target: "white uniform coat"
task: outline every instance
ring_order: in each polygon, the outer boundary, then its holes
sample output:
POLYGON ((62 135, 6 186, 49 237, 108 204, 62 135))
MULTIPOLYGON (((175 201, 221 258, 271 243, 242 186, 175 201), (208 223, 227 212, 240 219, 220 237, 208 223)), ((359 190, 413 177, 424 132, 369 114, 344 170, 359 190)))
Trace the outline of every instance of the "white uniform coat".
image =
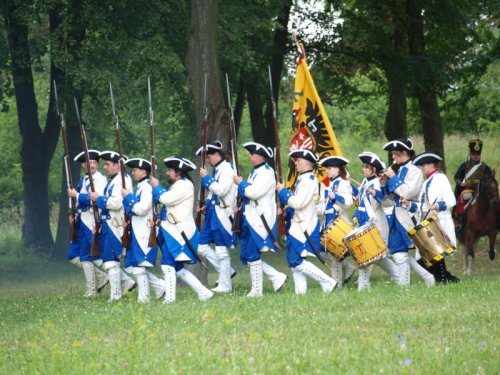
POLYGON ((277 212, 275 192, 276 186, 276 181, 273 169, 267 163, 252 170, 247 180, 248 185, 245 186, 244 193, 245 197, 249 199, 249 202, 245 204, 244 215, 249 224, 256 233, 263 239, 267 239, 268 235, 260 216, 262 212, 268 224, 271 229, 275 226, 277 212))
MULTIPOLYGON (((454 224, 450 210, 450 209, 456 205, 456 200, 449 181, 446 175, 441 172, 436 172, 429 177, 423 184, 421 191, 417 210, 419 211, 420 221, 426 215, 430 205, 435 202, 439 207, 437 213, 440 225, 449 237, 455 246, 456 244, 456 237, 454 224)), ((416 208, 412 203, 412 211, 416 208)), ((436 212, 432 211, 427 217, 436 212)))
MULTIPOLYGON (((366 178, 362 182, 359 191, 358 199, 359 205, 356 211, 359 211, 361 217, 365 213, 369 220, 373 220, 376 227, 383 239, 387 244, 389 231, 386 215, 384 209, 385 205, 383 200, 383 196, 380 185, 380 181, 377 177, 370 180, 366 178), (375 197, 368 191, 372 189, 375 193, 375 197)), ((355 216, 358 216, 356 212, 355 216)))
POLYGON ((223 160, 220 164, 216 165, 214 179, 209 185, 207 199, 211 199, 215 194, 218 198, 220 204, 215 205, 215 210, 217 217, 228 233, 232 233, 232 225, 230 218, 234 213, 234 209, 236 205, 237 190, 237 186, 234 182, 235 170, 229 162, 223 160))
POLYGON ((420 169, 409 162, 399 168, 398 174, 390 179, 387 184, 390 193, 394 193, 387 198, 394 200, 394 208, 393 213, 401 225, 407 230, 412 228, 415 226, 407 209, 401 206, 400 197, 410 200, 417 201, 423 182, 423 177, 420 169))
POLYGON ((161 224, 162 228, 168 232, 179 244, 184 245, 185 242, 181 235, 181 231, 184 231, 189 240, 195 234, 196 226, 193 218, 194 196, 194 187, 191 181, 186 178, 182 178, 173 184, 159 196, 159 202, 166 206, 167 215, 167 219, 162 221, 161 224), (172 216, 176 218, 179 224, 174 224, 172 216))
POLYGON ((299 175, 293 193, 288 199, 286 204, 295 210, 291 220, 289 231, 289 234, 304 244, 307 240, 303 232, 306 230, 309 235, 315 230, 318 224, 318 217, 317 206, 319 199, 319 189, 317 179, 312 172, 307 172, 299 175))
POLYGON ((141 248, 146 255, 151 248, 148 245, 151 228, 150 225, 150 221, 153 217, 152 204, 153 199, 152 192, 152 188, 147 179, 145 179, 138 183, 135 194, 134 195, 140 199, 133 206, 131 210, 134 214, 131 218, 131 224, 136 238, 141 248))
MULTIPOLYGON (((124 228, 122 224, 124 220, 123 198, 121 193, 122 185, 121 175, 119 172, 113 179, 109 181, 104 191, 105 203, 106 210, 109 212, 108 224, 116 238, 117 238, 121 241, 124 228)), ((127 191, 132 192, 133 188, 132 181, 129 175, 125 175, 125 187, 127 191)))
MULTIPOLYGON (((90 204, 90 199, 91 198, 87 197, 88 203, 89 204, 88 209, 79 210, 79 214, 81 221, 88 229, 92 231, 95 226, 95 222, 93 212, 93 208, 90 204)), ((107 182, 106 178, 101 172, 97 171, 92 174, 93 182, 95 190, 99 195, 103 195, 107 182)), ((90 183, 87 174, 83 179, 81 188, 76 198, 77 201, 82 198, 79 194, 84 194, 88 195, 90 192, 90 183)))

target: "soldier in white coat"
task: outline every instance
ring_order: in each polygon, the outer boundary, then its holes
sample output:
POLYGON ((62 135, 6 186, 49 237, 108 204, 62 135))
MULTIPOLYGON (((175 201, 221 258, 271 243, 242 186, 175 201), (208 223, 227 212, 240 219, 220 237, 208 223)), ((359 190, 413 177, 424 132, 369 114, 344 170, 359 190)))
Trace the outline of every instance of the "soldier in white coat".
MULTIPOLYGON (((377 174, 381 173, 386 169, 386 165, 380 159, 376 154, 365 151, 358 155, 363 164, 363 172, 364 178, 359 188, 357 199, 359 204, 354 213, 353 222, 358 225, 362 226, 372 221, 375 225, 385 244, 387 244, 389 231, 387 219, 384 210, 384 206, 393 204, 384 198, 377 174)), ((373 265, 377 265, 389 274, 397 284, 399 281, 398 270, 393 261, 386 257, 377 261, 366 267, 359 269, 358 288, 359 291, 370 288, 370 276, 373 265)))
MULTIPOLYGON (((199 254, 207 258, 219 273, 218 284, 212 291, 229 294, 232 290, 231 278, 235 272, 231 267, 231 260, 229 250, 237 244, 237 236, 232 230, 232 225, 234 218, 234 210, 236 206, 237 187, 234 183, 235 171, 230 162, 226 161, 222 143, 218 141, 206 145, 206 159, 213 169, 211 175, 205 168, 200 168, 201 185, 208 191, 204 206, 204 220, 200 235, 198 250, 199 254), (215 251, 209 246, 212 242, 215 246, 215 251)), ((195 154, 198 155, 202 154, 203 145, 195 154)))
POLYGON ((254 167, 246 181, 240 176, 235 176, 234 181, 238 186, 238 192, 242 198, 242 207, 243 213, 240 243, 240 258, 243 264, 248 264, 250 268, 251 284, 251 290, 246 296, 251 297, 259 297, 263 295, 263 272, 269 278, 275 291, 280 291, 287 279, 286 275, 278 271, 261 259, 261 252, 277 251, 273 239, 277 239, 277 214, 275 191, 276 181, 274 170, 268 165, 267 160, 273 157, 273 152, 271 148, 255 142, 247 142, 243 146, 249 153, 249 160, 254 167))
MULTIPOLYGON (((68 250, 67 257, 70 262, 83 270, 86 281, 86 286, 85 297, 94 297, 101 291, 108 282, 108 275, 99 268, 103 263, 101 257, 90 256, 90 250, 95 226, 95 222, 89 194, 90 188, 89 176, 85 175, 80 181, 76 189, 68 189, 67 193, 70 198, 76 198, 77 204, 77 215, 76 219, 77 233, 77 240, 71 242, 68 250)), ((89 161, 94 187, 97 192, 102 193, 107 183, 106 177, 98 171, 99 161, 99 151, 95 150, 89 150, 89 161)), ((74 162, 80 162, 85 171, 85 165, 86 159, 85 152, 82 152, 74 158, 74 162)), ((70 222, 74 219, 70 216, 70 222)))
MULTIPOLYGON (((100 158, 104 160, 104 169, 109 178, 110 178, 103 192, 98 192, 90 193, 91 200, 95 202, 100 210, 100 215, 102 224, 101 231, 101 252, 105 270, 107 270, 110 284, 110 301, 118 300, 122 298, 122 282, 124 291, 131 291, 136 285, 135 281, 127 275, 125 271, 120 269, 120 261, 124 254, 126 249, 123 249, 121 240, 124 230, 124 210, 122 202, 122 181, 119 162, 120 158, 119 153, 112 151, 104 151, 100 153, 100 158)), ((125 189, 132 192, 132 182, 130 176, 125 175, 125 189)))
MULTIPOLYGON (((414 159, 413 164, 418 167, 426 178, 421 190, 418 202, 407 202, 410 212, 416 212, 420 222, 424 216, 428 217, 433 214, 436 214, 439 220, 439 224, 448 236, 453 245, 457 245, 454 222, 450 211, 456 204, 456 199, 447 176, 439 169, 439 165, 442 160, 440 156, 430 151, 419 155, 414 159)), ((454 282, 458 282, 459 279, 447 271, 445 260, 443 259, 428 267, 426 267, 423 260, 418 262, 428 269, 434 276, 437 282, 443 283, 454 282)))
MULTIPOLYGON (((347 179, 347 169, 348 159, 338 156, 328 156, 318 161, 318 163, 326 168, 326 172, 329 179, 329 185, 320 184, 320 201, 318 205, 318 215, 323 217, 323 221, 321 231, 329 227, 337 216, 341 216, 344 220, 350 223, 348 210, 353 204, 353 194, 350 182, 347 179)), ((355 267, 349 262, 347 258, 340 262, 332 255, 328 252, 327 256, 330 260, 332 278, 337 282, 337 287, 342 288, 344 281, 347 282, 352 276, 355 271, 355 267)))
POLYGON ((398 139, 389 142, 384 145, 384 150, 391 152, 394 164, 385 170, 382 176, 381 182, 382 190, 387 199, 393 200, 394 205, 392 211, 389 217, 389 231, 388 246, 395 264, 398 268, 399 280, 399 285, 409 285, 410 281, 410 265, 424 281, 426 285, 431 286, 435 284, 435 279, 427 270, 418 264, 416 258, 408 254, 408 249, 413 246, 412 242, 407 233, 407 231, 415 226, 411 216, 406 207, 403 200, 414 200, 418 199, 423 181, 422 175, 418 168, 412 164, 411 158, 414 157, 413 144, 410 139, 398 139), (397 167, 397 173, 393 170, 397 167))
POLYGON ((319 282, 323 292, 328 293, 334 290, 337 282, 312 263, 305 259, 309 256, 315 256, 320 250, 320 225, 317 212, 317 206, 319 199, 319 191, 318 182, 312 171, 314 164, 318 161, 318 157, 311 149, 299 149, 291 152, 289 156, 294 162, 299 175, 292 192, 287 189, 279 182, 277 188, 280 201, 287 206, 287 242, 286 249, 288 265, 292 270, 296 294, 305 294, 307 290, 307 276, 319 282))
POLYGON ((167 169, 167 179, 170 186, 166 189, 161 186, 157 178, 151 178, 150 183, 153 188, 153 196, 156 203, 162 203, 166 209, 166 213, 161 222, 161 248, 162 252, 161 267, 164 274, 166 287, 164 304, 174 303, 176 299, 176 281, 178 277, 195 291, 200 301, 205 301, 213 297, 214 293, 203 285, 191 272, 184 267, 185 263, 197 263, 197 251, 199 234, 193 218, 194 196, 194 187, 188 172, 197 168, 189 159, 174 157, 163 159, 167 169))
POLYGON ((130 236, 131 238, 130 247, 127 252, 125 264, 129 266, 136 279, 138 287, 138 303, 146 303, 150 301, 150 285, 154 290, 157 299, 163 297, 165 290, 164 281, 151 272, 155 265, 158 251, 158 247, 149 247, 149 241, 152 227, 156 234, 156 228, 153 222, 153 201, 152 188, 148 180, 152 168, 151 163, 147 160, 139 158, 134 158, 126 160, 125 164, 131 168, 131 173, 132 177, 137 184, 134 192, 129 192, 122 188, 123 204, 125 211, 131 219, 131 224, 130 236))

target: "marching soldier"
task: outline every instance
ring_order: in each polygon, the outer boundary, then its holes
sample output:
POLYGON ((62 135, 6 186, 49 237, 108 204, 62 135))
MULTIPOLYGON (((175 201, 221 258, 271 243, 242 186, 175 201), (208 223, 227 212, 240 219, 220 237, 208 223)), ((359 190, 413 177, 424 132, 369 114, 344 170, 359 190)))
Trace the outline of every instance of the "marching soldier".
POLYGON ((289 157, 295 160, 296 169, 299 175, 292 193, 279 182, 277 186, 281 203, 287 205, 287 214, 289 225, 287 232, 287 244, 286 249, 288 266, 292 268, 296 294, 305 294, 307 290, 307 275, 320 283, 323 292, 330 293, 338 283, 305 258, 310 255, 319 255, 320 243, 320 225, 317 213, 317 205, 319 197, 318 181, 312 172, 313 166, 318 161, 318 157, 311 149, 299 149, 290 153, 289 157))
POLYGON ((409 285, 410 281, 410 265, 424 281, 426 285, 431 286, 435 284, 435 280, 432 274, 419 265, 414 257, 409 255, 408 250, 412 246, 412 242, 407 233, 408 230, 415 227, 411 216, 404 201, 416 200, 421 189, 423 181, 422 175, 418 168, 411 163, 411 159, 415 154, 413 150, 413 142, 409 139, 398 139, 389 142, 384 145, 384 150, 391 152, 392 157, 394 164, 383 172, 381 182, 382 190, 385 196, 394 201, 394 206, 389 217, 389 231, 388 246, 398 270, 399 278, 399 285, 409 285), (393 171, 397 168, 397 172, 393 171))
MULTIPOLYGON (((102 264, 102 258, 90 256, 90 251, 95 223, 89 195, 90 191, 89 175, 85 175, 80 181, 77 190, 73 189, 67 189, 68 196, 72 198, 76 198, 77 204, 77 225, 78 239, 70 243, 67 255, 69 262, 83 269, 86 281, 86 288, 85 297, 92 297, 101 291, 108 282, 108 275, 99 268, 102 264)), ((93 150, 89 150, 89 162, 94 185, 96 191, 102 193, 107 183, 106 178, 102 173, 98 171, 99 161, 99 151, 93 150)), ((85 163, 86 160, 85 152, 82 152, 74 158, 74 162, 85 163)))
POLYGON ((161 242, 162 252, 161 267, 164 273, 166 287, 164 304, 174 303, 176 297, 176 278, 178 277, 193 289, 197 294, 200 301, 205 301, 213 297, 214 293, 203 285, 190 271, 184 268, 184 263, 198 263, 197 251, 199 236, 193 217, 194 195, 194 187, 188 172, 197 168, 190 160, 184 158, 170 157, 163 160, 167 168, 167 179, 170 186, 167 190, 161 186, 157 178, 151 178, 150 183, 153 188, 153 195, 155 202, 164 204, 166 208, 166 217, 162 218, 161 225, 161 242))
MULTIPOLYGON (((206 169, 200 167, 201 184, 209 191, 204 208, 205 219, 201 230, 198 250, 199 254, 207 258, 219 273, 218 284, 212 291, 229 294, 232 290, 231 278, 234 272, 231 267, 229 248, 235 247, 237 239, 236 235, 232 230, 232 223, 234 219, 234 209, 236 205, 237 187, 234 183, 235 170, 230 163, 226 161, 222 143, 218 141, 206 145, 207 162, 214 168, 211 176, 206 169), (210 246, 211 242, 215 244, 215 252, 210 246)), ((203 146, 195 153, 199 156, 202 152, 203 146)))
MULTIPOLYGON (((380 159, 376 154, 369 152, 362 152, 358 156, 363 163, 363 172, 364 178, 359 188, 357 197, 359 204, 354 213, 353 222, 361 226, 367 223, 372 220, 386 245, 387 244, 389 230, 386 216, 383 207, 391 203, 384 198, 377 175, 381 173, 386 169, 386 165, 380 159)), ((373 263, 381 268, 389 274, 397 284, 399 281, 398 270, 393 261, 388 258, 382 258, 373 263)), ((370 288, 370 276, 373 264, 366 267, 359 269, 358 288, 359 291, 370 288)))
MULTIPOLYGON (((455 206, 456 200, 447 177, 444 173, 439 170, 439 165, 442 160, 440 156, 432 152, 424 152, 416 157, 413 162, 415 166, 419 167, 422 173, 426 178, 421 190, 418 202, 408 202, 410 212, 417 212, 421 221, 424 216, 428 216, 431 212, 436 213, 440 224, 454 246, 458 245, 457 244, 454 225, 450 209, 455 206)), ((444 284, 450 282, 457 282, 460 280, 447 271, 444 258, 427 268, 424 261, 420 259, 419 263, 430 271, 434 276, 437 281, 444 284)))
POLYGON ((240 243, 240 258, 243 264, 248 264, 250 268, 251 284, 251 290, 246 296, 251 297, 259 297, 263 295, 263 272, 269 278, 275 291, 280 291, 287 279, 286 275, 278 271, 261 259, 261 253, 277 250, 274 241, 277 237, 276 206, 275 188, 276 182, 274 171, 266 161, 274 155, 272 149, 256 142, 247 142, 243 146, 249 153, 249 160, 254 167, 246 181, 240 176, 234 176, 234 183, 238 185, 238 193, 242 196, 243 216, 240 243))
MULTIPOLYGON (((124 211, 121 192, 122 186, 119 160, 120 158, 118 153, 113 151, 104 151, 100 153, 100 158, 104 160, 104 167, 105 172, 110 178, 103 192, 96 191, 90 194, 90 199, 95 202, 100 210, 100 214, 102 223, 101 242, 101 251, 105 269, 107 270, 110 284, 110 301, 119 300, 122 296, 122 282, 126 291, 130 291, 135 288, 136 284, 134 280, 129 277, 125 271, 120 269, 120 260, 123 256, 124 252, 121 241, 124 230, 124 211)), ((126 191, 132 191, 132 182, 129 176, 125 175, 126 191)))
POLYGON ((125 268, 130 267, 136 279, 138 286, 138 302, 142 303, 146 303, 150 301, 150 284, 153 288, 157 299, 163 297, 165 290, 164 282, 150 271, 155 266, 158 252, 158 247, 148 247, 152 227, 155 228, 153 221, 153 201, 152 188, 148 181, 149 176, 152 167, 150 161, 140 158, 129 159, 124 163, 131 168, 131 176, 137 184, 134 194, 125 189, 121 190, 123 198, 123 204, 125 211, 131 219, 131 242, 125 260, 125 268))
POLYGON ((455 190, 455 196, 457 204, 454 211, 455 218, 458 231, 463 231, 466 223, 464 223, 465 215, 465 207, 471 198, 476 186, 484 175, 492 175, 492 169, 481 161, 481 156, 483 145, 483 141, 480 139, 475 139, 470 141, 469 142, 469 160, 461 164, 455 174, 454 179, 456 183, 455 190))
MULTIPOLYGON (((326 172, 330 182, 328 187, 321 183, 320 196, 320 202, 318 206, 318 214, 324 217, 322 228, 323 231, 330 225, 337 216, 340 216, 349 223, 348 209, 353 203, 353 194, 350 182, 347 179, 347 171, 346 166, 349 162, 348 159, 338 156, 330 156, 319 160, 318 164, 322 165, 326 168, 326 172)), ((352 276, 356 268, 345 259, 341 262, 337 261, 333 256, 328 253, 331 264, 331 271, 332 277, 337 283, 337 287, 342 288, 344 280, 348 281, 352 276)))

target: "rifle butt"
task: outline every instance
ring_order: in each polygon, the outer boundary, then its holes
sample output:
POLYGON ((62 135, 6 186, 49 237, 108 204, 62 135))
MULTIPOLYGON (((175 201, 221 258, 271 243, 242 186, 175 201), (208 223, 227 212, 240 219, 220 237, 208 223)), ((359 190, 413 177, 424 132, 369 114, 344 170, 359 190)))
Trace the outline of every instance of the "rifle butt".
POLYGON ((77 241, 78 238, 77 233, 77 229, 76 222, 72 222, 70 226, 70 241, 72 242, 77 241))
MULTIPOLYGON (((158 244, 156 232, 156 225, 152 225, 151 228, 148 243, 148 247, 149 247, 153 248, 158 246, 158 244)), ((156 220, 153 221, 156 222, 156 220)))
POLYGON ((277 215, 277 221, 278 219, 277 226, 277 236, 280 237, 285 236, 286 234, 286 225, 283 211, 281 214, 277 215))
POLYGON ((241 209, 235 212, 232 228, 232 231, 238 234, 242 233, 241 232, 241 225, 242 225, 241 221, 241 217, 242 213, 241 209))
POLYGON ((90 251, 90 255, 93 256, 99 256, 101 255, 100 246, 99 236, 98 232, 97 232, 93 234, 90 251))

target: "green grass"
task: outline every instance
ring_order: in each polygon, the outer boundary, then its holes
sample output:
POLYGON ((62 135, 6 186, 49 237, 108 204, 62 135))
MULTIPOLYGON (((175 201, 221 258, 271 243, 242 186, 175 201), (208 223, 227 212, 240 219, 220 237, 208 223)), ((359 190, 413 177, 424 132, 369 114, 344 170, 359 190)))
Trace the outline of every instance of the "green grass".
MULTIPOLYGON (((249 288, 248 270, 242 267, 233 252, 234 263, 240 274, 234 279, 235 293, 229 296, 219 296, 205 303, 198 302, 192 290, 185 287, 179 289, 177 303, 167 306, 156 300, 148 305, 137 305, 135 291, 118 303, 107 303, 107 289, 95 299, 83 299, 84 281, 81 271, 67 264, 44 262, 38 267, 31 266, 0 272, 0 372, 6 374, 19 373, 107 373, 113 371, 129 373, 271 373, 419 373, 423 374, 434 373, 499 373, 498 356, 499 278, 493 264, 487 260, 485 244, 482 240, 477 262, 477 276, 466 278, 460 284, 427 288, 413 274, 411 286, 405 289, 396 288, 379 270, 373 273, 371 291, 359 293, 352 282, 346 289, 327 295, 321 293, 318 284, 310 280, 307 296, 295 296, 291 279, 282 293, 274 294, 269 283, 265 283, 265 296, 259 300, 243 297, 249 288)), ((265 259, 290 275, 283 254, 268 254, 265 259)), ((460 276, 461 260, 459 255, 448 258, 447 263, 452 272, 460 276)), ((209 280, 213 282, 215 275, 210 273, 209 280)))

